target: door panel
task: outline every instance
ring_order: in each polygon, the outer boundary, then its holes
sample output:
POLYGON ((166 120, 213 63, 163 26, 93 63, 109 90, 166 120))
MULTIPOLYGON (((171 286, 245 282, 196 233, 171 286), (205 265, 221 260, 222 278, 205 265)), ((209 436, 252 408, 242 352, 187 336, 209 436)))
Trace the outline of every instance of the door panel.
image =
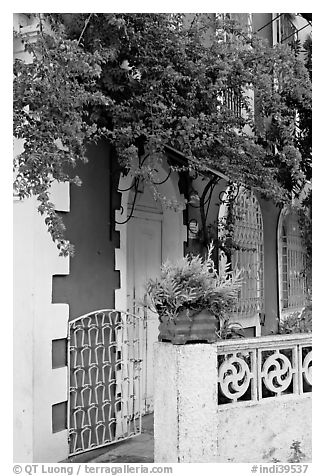
POLYGON ((156 220, 151 215, 150 219, 136 216, 131 219, 128 225, 127 252, 127 279, 128 311, 144 317, 144 335, 142 344, 143 366, 143 412, 147 413, 153 410, 153 343, 158 340, 158 318, 156 313, 142 307, 145 301, 145 284, 149 278, 155 278, 159 276, 160 272, 162 254, 161 245, 161 231, 162 225, 159 213, 156 220))

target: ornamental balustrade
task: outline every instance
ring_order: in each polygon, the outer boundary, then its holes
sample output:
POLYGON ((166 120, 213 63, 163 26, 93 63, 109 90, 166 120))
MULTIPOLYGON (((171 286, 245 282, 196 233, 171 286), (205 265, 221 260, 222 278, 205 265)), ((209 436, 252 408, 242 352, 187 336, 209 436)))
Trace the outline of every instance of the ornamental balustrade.
POLYGON ((241 404, 291 396, 300 396, 310 393, 312 389, 312 345, 311 334, 297 334, 293 335, 286 335, 270 336, 248 339, 227 341, 217 344, 217 379, 218 405, 226 405, 241 404))

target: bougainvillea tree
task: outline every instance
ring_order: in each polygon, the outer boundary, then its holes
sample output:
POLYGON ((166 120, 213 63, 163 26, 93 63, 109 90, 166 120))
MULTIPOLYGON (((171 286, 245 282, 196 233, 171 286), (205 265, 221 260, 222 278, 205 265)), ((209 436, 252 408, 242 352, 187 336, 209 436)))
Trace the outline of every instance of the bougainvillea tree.
POLYGON ((48 228, 62 255, 70 253, 72 249, 64 234, 64 225, 50 201, 49 188, 53 180, 80 183, 71 171, 78 162, 86 161, 86 145, 104 137, 115 150, 121 165, 154 188, 157 161, 162 161, 165 145, 178 149, 187 159, 185 168, 204 172, 208 167, 223 172, 232 181, 244 184, 281 204, 300 193, 310 175, 310 151, 306 145, 311 107, 311 80, 303 60, 287 45, 271 47, 254 35, 249 36, 231 21, 216 25, 209 15, 157 14, 61 14, 39 15, 40 26, 37 39, 31 43, 21 37, 34 60, 28 63, 18 60, 14 64, 14 136, 24 139, 24 151, 15 158, 15 191, 22 198, 35 194, 39 201, 39 211, 44 214, 48 228), (240 113, 229 106, 229 94, 239 105, 240 113), (51 26, 49 30, 44 29, 44 23, 51 26))

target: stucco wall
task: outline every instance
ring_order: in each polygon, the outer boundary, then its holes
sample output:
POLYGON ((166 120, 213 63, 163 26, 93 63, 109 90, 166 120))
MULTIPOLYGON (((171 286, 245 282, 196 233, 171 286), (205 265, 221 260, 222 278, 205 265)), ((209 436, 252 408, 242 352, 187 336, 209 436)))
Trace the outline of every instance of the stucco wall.
POLYGON ((33 215, 33 201, 20 202, 16 201, 14 204, 13 225, 13 290, 14 294, 13 309, 13 326, 14 330, 13 339, 13 370, 14 374, 13 383, 13 408, 14 412, 13 429, 13 452, 14 461, 32 461, 33 453, 33 329, 34 323, 33 300, 33 267, 34 253, 33 230, 30 225, 33 215))
POLYGON ((218 462, 230 462, 234 463, 251 462, 272 462, 273 458, 286 463, 292 454, 291 445, 295 439, 301 443, 301 448, 306 456, 306 461, 311 461, 312 424, 311 419, 311 396, 296 398, 280 398, 276 401, 268 402, 259 402, 258 404, 233 407, 218 411, 216 432, 218 436, 218 462))
MULTIPOLYGON (((67 398, 67 375, 66 368, 52 368, 52 340, 65 339, 69 312, 67 304, 52 304, 52 274, 69 274, 69 258, 58 257, 58 251, 45 226, 44 219, 37 211, 38 203, 34 197, 22 201, 14 196, 13 211, 13 233, 14 237, 13 250, 13 284, 14 304, 13 321, 14 325, 13 380, 13 457, 15 462, 56 462, 66 457, 68 449, 67 430, 63 427, 57 432, 53 432, 52 409, 65 402, 67 398)), ((31 42, 36 38, 38 21, 23 14, 13 14, 14 29, 26 35, 31 42)), ((55 184, 51 191, 51 200, 55 205, 56 210, 65 213, 69 212, 69 188, 67 184, 55 184)), ((25 50, 21 40, 15 40, 13 45, 14 57, 27 62, 33 58, 25 50)), ((22 152, 24 140, 14 140, 14 156, 22 152)))
MULTIPOLYGON (((66 368, 52 369, 52 340, 65 338, 68 316, 68 305, 52 305, 52 275, 56 273, 64 274, 69 272, 69 259, 58 257, 58 251, 46 229, 43 218, 37 213, 35 197, 22 201, 15 200, 13 217, 14 227, 14 391, 14 462, 56 462, 66 457, 68 448, 66 430, 55 433, 52 430, 52 406, 65 401, 67 397, 67 377, 66 368)), ((53 202, 60 195, 58 208, 68 210, 68 190, 65 183, 52 194, 53 202)))
POLYGON ((272 17, 272 13, 257 13, 253 15, 253 31, 255 32, 259 30, 259 37, 260 37, 266 40, 271 44, 272 42, 272 22, 271 24, 272 17))
POLYGON ((35 211, 34 227, 35 233, 35 246, 37 253, 34 265, 34 305, 33 368, 34 406, 34 422, 33 426, 34 448, 33 462, 56 462, 66 457, 68 448, 67 439, 67 429, 63 428, 58 432, 53 433, 52 406, 67 401, 67 367, 52 369, 52 340, 65 338, 69 311, 67 304, 52 304, 52 275, 57 273, 64 274, 69 272, 69 258, 58 257, 58 252, 44 224, 43 218, 35 211))
POLYGON ((71 185, 70 194, 71 212, 63 216, 67 237, 75 246, 75 256, 71 259, 69 276, 53 276, 53 302, 69 304, 70 312, 69 318, 72 319, 97 309, 114 308, 114 290, 119 287, 119 273, 115 271, 115 249, 119 243, 119 234, 113 231, 111 235, 110 224, 112 218, 110 206, 117 207, 118 198, 116 192, 113 198, 110 193, 111 179, 111 159, 109 146, 104 143, 89 147, 87 154, 89 160, 87 164, 82 164, 72 171, 82 179, 82 187, 71 185))
POLYGON ((242 402, 225 406, 217 404, 217 344, 173 345, 169 343, 155 343, 155 373, 158 377, 155 382, 154 402, 155 410, 155 441, 154 446, 155 462, 160 463, 247 462, 272 462, 274 457, 283 462, 287 462, 291 454, 290 447, 294 440, 300 441, 302 450, 306 456, 306 461, 311 461, 311 394, 286 396, 255 402, 242 402))
POLYGON ((154 399, 155 416, 154 423, 154 456, 155 462, 183 463, 192 462, 208 463, 217 461, 217 434, 213 429, 217 427, 216 398, 215 354, 207 351, 207 346, 201 344, 180 346, 164 343, 156 343, 154 356, 155 368, 155 375, 160 376, 155 380, 154 399))

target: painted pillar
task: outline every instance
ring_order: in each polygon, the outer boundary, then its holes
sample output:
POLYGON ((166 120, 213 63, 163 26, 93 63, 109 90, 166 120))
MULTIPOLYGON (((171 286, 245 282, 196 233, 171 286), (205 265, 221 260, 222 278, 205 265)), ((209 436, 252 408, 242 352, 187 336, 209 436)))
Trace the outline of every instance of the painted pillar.
POLYGON ((261 329, 262 335, 275 334, 278 332, 279 302, 278 297, 278 267, 277 244, 277 232, 278 220, 280 212, 280 208, 275 206, 272 201, 260 200, 260 203, 263 216, 264 236, 264 291, 265 313, 265 322, 261 329))

